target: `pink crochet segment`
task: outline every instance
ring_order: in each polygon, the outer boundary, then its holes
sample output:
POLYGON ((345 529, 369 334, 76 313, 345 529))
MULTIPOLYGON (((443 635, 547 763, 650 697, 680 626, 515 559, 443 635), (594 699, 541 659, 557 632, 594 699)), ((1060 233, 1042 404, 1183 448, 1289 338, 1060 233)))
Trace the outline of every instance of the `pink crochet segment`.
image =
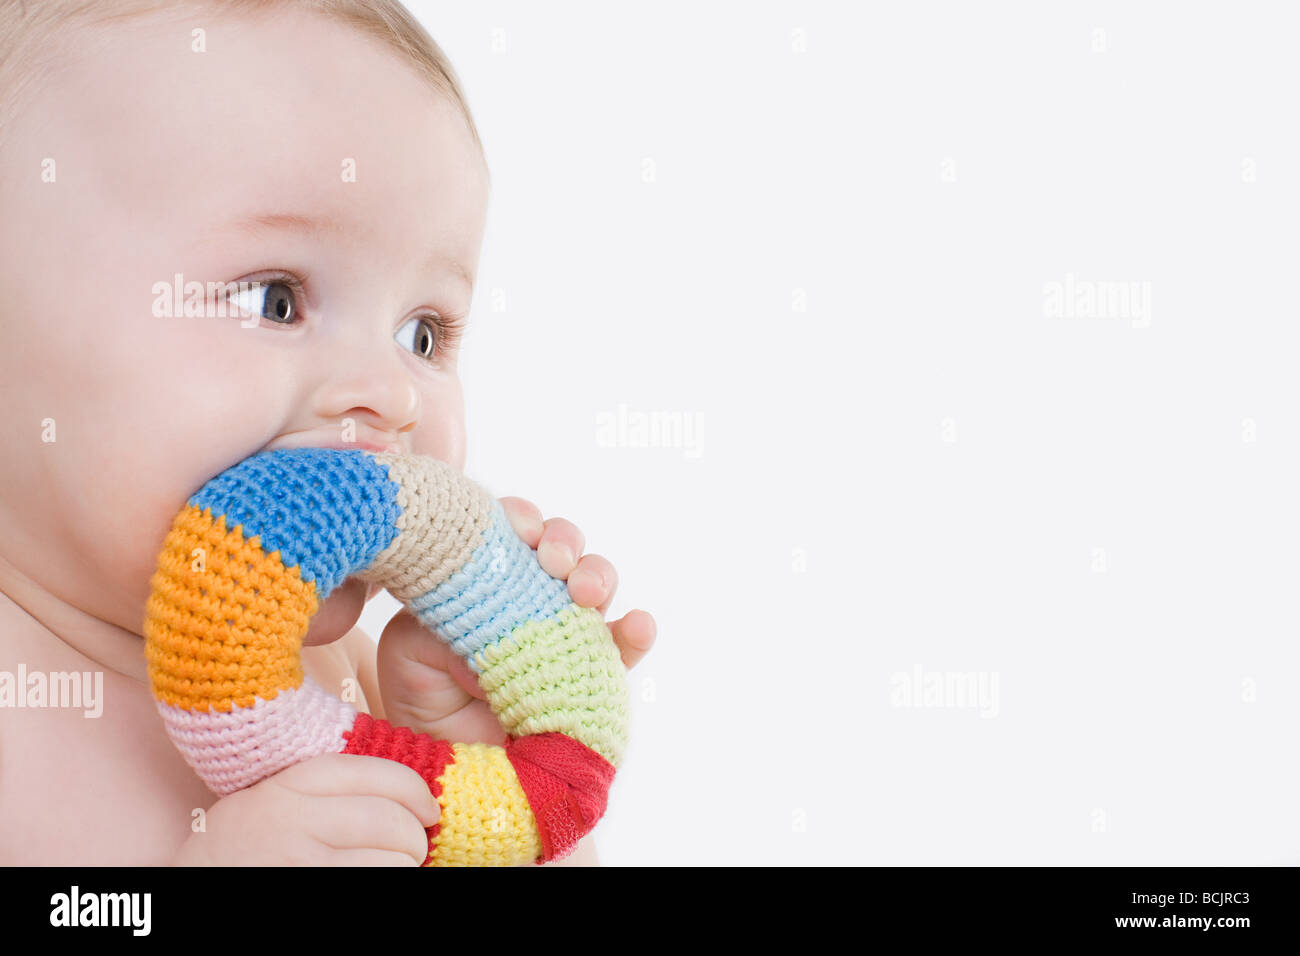
POLYGON ((281 690, 273 700, 257 699, 252 708, 236 708, 227 713, 190 711, 155 702, 171 738, 197 772, 221 797, 245 788, 277 772, 318 754, 341 752, 345 745, 344 732, 353 728, 358 712, 353 706, 326 692, 308 676, 299 688, 281 690))

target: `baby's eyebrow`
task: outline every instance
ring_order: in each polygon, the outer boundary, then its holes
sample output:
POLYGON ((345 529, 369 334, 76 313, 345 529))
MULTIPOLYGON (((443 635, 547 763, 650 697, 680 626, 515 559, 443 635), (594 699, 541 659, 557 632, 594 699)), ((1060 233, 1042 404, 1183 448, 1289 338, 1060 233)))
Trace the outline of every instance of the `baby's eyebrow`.
MULTIPOLYGON (((347 232, 345 224, 331 218, 324 218, 296 213, 284 212, 280 213, 259 214, 235 221, 222 228, 251 236, 264 231, 275 231, 326 232, 341 236, 347 232)), ((452 275, 462 281, 469 292, 473 292, 476 278, 458 258, 435 251, 427 262, 425 269, 432 272, 442 265, 452 275)))

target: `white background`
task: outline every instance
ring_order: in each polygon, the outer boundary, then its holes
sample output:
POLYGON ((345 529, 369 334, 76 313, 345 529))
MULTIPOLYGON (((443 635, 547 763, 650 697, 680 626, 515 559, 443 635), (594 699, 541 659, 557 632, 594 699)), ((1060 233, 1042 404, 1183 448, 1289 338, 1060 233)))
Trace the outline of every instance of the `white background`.
MULTIPOLYGON (((497 496, 518 495, 576 523, 621 576, 610 619, 643 607, 659 622, 656 647, 630 674, 633 738, 595 838, 603 864, 1300 864, 1297 609, 1296 319, 1298 17, 1285 4, 674 3, 410 3, 460 73, 495 180, 474 311, 462 361, 470 433, 467 472, 497 496), (1049 287, 1065 281, 1135 283, 1151 295, 1146 316, 1051 315, 1049 287), (899 673, 995 676, 997 706, 898 706, 899 673), (692 447, 607 447, 596 422, 619 408, 697 423, 692 447)), ((397 606, 385 593, 361 622, 376 638, 397 606)))

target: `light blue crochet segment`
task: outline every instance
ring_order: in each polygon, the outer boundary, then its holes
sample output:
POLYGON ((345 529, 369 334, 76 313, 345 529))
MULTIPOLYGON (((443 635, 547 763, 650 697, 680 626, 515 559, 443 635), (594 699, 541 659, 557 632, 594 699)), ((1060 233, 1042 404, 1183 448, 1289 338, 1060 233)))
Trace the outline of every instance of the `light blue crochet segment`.
POLYGON ((522 541, 512 527, 498 499, 492 499, 490 527, 485 531, 483 541, 460 571, 454 573, 433 590, 409 602, 408 607, 426 627, 440 634, 476 675, 482 671, 474 656, 487 646, 495 644, 523 623, 548 619, 570 604, 567 583, 546 573, 539 564, 535 552, 522 541))

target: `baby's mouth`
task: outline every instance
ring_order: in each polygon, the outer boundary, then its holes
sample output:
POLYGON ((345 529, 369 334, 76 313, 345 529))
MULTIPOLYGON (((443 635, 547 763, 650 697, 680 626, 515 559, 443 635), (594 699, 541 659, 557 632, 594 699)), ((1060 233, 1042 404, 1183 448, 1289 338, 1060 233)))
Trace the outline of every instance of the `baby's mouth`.
POLYGON ((376 433, 370 435, 358 434, 355 440, 350 441, 342 440, 335 433, 325 434, 318 432, 294 432, 273 440, 263 450, 313 447, 343 450, 363 450, 377 453, 404 454, 404 449, 399 442, 389 439, 385 440, 383 436, 376 433))

